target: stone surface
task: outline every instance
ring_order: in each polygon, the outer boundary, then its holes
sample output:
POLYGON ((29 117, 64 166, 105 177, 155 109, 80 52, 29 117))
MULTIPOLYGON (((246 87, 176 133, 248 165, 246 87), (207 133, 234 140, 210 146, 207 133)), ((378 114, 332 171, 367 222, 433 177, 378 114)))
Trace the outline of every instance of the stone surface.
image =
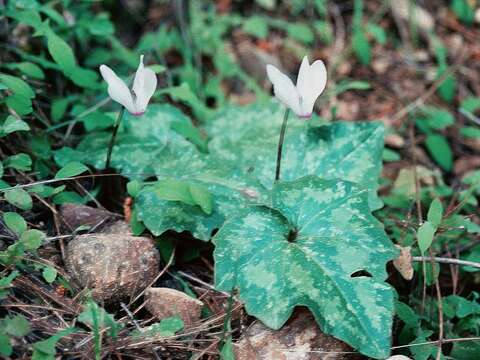
POLYGON ((60 208, 60 214, 62 219, 66 226, 69 231, 73 231, 80 226, 85 225, 90 227, 101 226, 105 225, 119 216, 115 214, 106 210, 101 209, 79 204, 63 204, 60 208))
POLYGON ((144 237, 137 237, 126 234, 86 234, 74 238, 68 245, 66 251, 66 269, 76 284, 83 288, 91 288, 93 297, 97 300, 103 300, 107 302, 116 302, 140 292, 152 282, 158 273, 159 269, 159 254, 152 239, 144 237))
POLYGON ((195 299, 180 291, 169 288, 152 288, 147 289, 145 292, 145 307, 149 312, 160 320, 169 317, 175 316, 177 315, 181 317, 186 327, 191 325, 200 319, 202 307, 205 305, 200 301, 195 299))
POLYGON ((360 358, 348 345, 343 342, 321 332, 313 316, 310 312, 305 309, 297 309, 288 323, 279 330, 272 330, 266 327, 260 322, 256 321, 246 332, 239 341, 234 344, 234 349, 236 360, 250 360, 254 359, 263 360, 324 360, 355 359, 360 358))

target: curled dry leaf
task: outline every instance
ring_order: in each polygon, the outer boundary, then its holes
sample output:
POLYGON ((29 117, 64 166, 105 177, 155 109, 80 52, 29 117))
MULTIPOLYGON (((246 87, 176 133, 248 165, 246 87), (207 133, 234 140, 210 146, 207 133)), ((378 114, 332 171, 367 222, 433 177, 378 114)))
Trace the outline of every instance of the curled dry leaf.
POLYGON ((411 246, 403 247, 399 245, 395 245, 400 251, 399 257, 393 261, 395 268, 397 269, 404 279, 409 280, 413 279, 414 271, 412 265, 411 246))

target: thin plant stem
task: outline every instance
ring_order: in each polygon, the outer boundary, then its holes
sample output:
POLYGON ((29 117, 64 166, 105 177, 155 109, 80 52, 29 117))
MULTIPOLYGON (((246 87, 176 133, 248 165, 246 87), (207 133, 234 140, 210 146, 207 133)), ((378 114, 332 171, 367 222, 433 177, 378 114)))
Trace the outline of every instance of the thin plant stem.
POLYGON ((286 131, 288 118, 290 110, 287 108, 284 115, 282 126, 280 131, 280 135, 278 144, 277 153, 277 159, 276 166, 275 181, 278 181, 280 178, 281 165, 282 153, 283 145, 286 131))
POLYGON ((123 106, 120 111, 116 120, 112 134, 109 145, 107 155, 105 169, 109 169, 110 165, 111 157, 113 149, 113 148, 120 124, 123 117, 124 111, 125 113, 125 109, 123 106))

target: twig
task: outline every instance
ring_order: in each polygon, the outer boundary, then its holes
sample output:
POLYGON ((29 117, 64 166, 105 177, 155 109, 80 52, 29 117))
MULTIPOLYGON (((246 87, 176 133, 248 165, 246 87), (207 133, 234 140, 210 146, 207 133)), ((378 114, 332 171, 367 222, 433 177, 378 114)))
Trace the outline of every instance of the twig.
POLYGON ((478 268, 480 268, 480 263, 469 261, 451 258, 435 257, 414 256, 413 258, 412 256, 412 261, 417 262, 429 261, 433 261, 439 263, 454 265, 464 266, 468 266, 478 268))

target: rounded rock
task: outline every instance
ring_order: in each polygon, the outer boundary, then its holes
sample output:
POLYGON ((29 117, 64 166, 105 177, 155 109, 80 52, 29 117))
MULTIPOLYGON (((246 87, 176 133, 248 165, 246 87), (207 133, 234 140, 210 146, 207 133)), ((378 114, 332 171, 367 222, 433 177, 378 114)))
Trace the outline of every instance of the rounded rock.
POLYGON ((191 325, 200 319, 201 315, 201 311, 204 305, 201 301, 191 297, 180 291, 174 289, 157 287, 158 288, 148 288, 145 292, 145 308, 153 315, 160 320, 168 317, 179 316, 183 321, 186 327, 191 325))
POLYGON ((140 292, 154 280, 159 270, 159 254, 152 239, 144 237, 137 237, 126 234, 88 234, 75 237, 68 245, 66 251, 66 269, 73 279, 80 287, 92 289, 92 295, 94 299, 110 302, 115 302, 134 295, 140 292))

